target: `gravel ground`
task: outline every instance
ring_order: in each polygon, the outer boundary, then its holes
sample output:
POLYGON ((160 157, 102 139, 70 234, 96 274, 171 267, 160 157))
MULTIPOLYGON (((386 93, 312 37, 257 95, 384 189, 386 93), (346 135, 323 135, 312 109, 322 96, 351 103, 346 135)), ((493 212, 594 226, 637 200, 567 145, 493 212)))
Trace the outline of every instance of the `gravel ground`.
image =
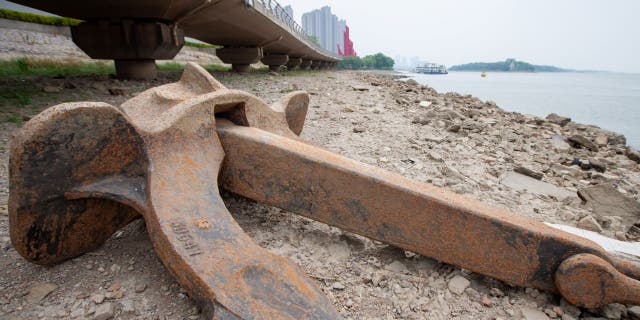
MULTIPOLYGON (((311 95, 311 103, 302 137, 317 145, 362 162, 378 166, 416 180, 447 188, 538 220, 593 229, 605 235, 628 241, 637 241, 638 229, 632 226, 636 221, 598 214, 597 210, 581 201, 576 192, 585 187, 610 183, 618 193, 638 204, 640 169, 638 164, 630 159, 619 135, 590 126, 554 119, 547 120, 503 111, 493 103, 451 93, 442 94, 413 82, 398 82, 389 74, 326 71, 322 72, 297 72, 289 75, 257 74, 246 76, 218 73, 213 75, 230 88, 248 91, 272 103, 291 90, 307 90, 311 95), (516 190, 501 181, 515 169, 530 175, 542 175, 541 180, 570 195, 562 198, 516 190), (596 151, 569 146, 564 138, 576 135, 600 143, 596 151), (596 171, 600 164, 606 172, 596 171)), ((614 304, 600 310, 586 310, 573 307, 555 295, 512 286, 459 268, 354 235, 276 208, 268 207, 225 192, 223 198, 230 211, 245 230, 260 245, 299 264, 326 294, 346 319, 572 319, 582 318, 639 319, 638 307, 614 304)), ((142 221, 137 221, 115 234, 101 249, 53 267, 36 266, 22 259, 11 246, 8 236, 7 189, 8 142, 17 128, 14 123, 1 123, 0 128, 0 302, 0 319, 102 319, 199 319, 200 313, 187 294, 168 274, 155 254, 142 221)), ((158 80, 148 82, 122 81, 104 77, 1 79, 0 88, 7 91, 26 86, 39 89, 32 94, 30 105, 18 110, 25 120, 42 109, 63 102, 83 100, 102 101, 117 105, 147 88, 178 80, 178 73, 163 73, 158 80)), ((10 108, 10 100, 2 108, 10 108)))

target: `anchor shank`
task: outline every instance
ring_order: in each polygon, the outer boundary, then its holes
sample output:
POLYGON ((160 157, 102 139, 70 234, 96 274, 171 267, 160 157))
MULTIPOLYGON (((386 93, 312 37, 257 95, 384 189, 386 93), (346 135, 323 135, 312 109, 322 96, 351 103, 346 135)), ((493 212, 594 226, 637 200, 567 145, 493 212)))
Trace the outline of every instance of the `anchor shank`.
POLYGON ((417 182, 372 166, 360 163, 311 145, 269 133, 255 128, 236 126, 227 121, 218 121, 218 130, 226 155, 220 182, 223 188, 254 200, 288 210, 318 221, 387 243, 520 286, 531 286, 545 290, 557 292, 554 282, 554 272, 563 260, 578 253, 590 253, 609 261, 608 255, 595 243, 548 227, 541 223, 424 183, 417 182))

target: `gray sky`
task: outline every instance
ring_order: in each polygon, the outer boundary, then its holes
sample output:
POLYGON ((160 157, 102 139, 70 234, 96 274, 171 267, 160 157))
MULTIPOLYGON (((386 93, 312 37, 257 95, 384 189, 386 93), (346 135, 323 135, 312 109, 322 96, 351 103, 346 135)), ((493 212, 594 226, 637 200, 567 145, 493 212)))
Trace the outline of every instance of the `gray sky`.
POLYGON ((397 55, 418 56, 425 60, 450 65, 479 61, 487 62, 514 58, 537 64, 545 64, 574 69, 605 70, 640 73, 640 0, 412 0, 380 1, 348 0, 279 0, 282 5, 290 4, 294 9, 296 18, 299 22, 302 14, 325 5, 330 5, 334 14, 346 20, 351 29, 351 36, 359 55, 382 52, 392 57, 397 55))

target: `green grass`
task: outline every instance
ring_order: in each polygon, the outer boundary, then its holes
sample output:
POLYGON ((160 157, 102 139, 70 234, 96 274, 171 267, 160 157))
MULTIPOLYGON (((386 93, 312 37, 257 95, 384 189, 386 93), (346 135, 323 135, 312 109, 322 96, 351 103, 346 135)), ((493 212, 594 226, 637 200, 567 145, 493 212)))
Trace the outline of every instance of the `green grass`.
POLYGON ((185 46, 200 48, 222 48, 222 46, 207 44, 209 43, 201 43, 189 41, 185 41, 185 46))
POLYGON ((34 23, 42 24, 46 25, 63 26, 73 26, 77 25, 83 21, 79 20, 60 17, 46 16, 30 13, 21 12, 17 11, 0 8, 0 18, 34 23))
POLYGON ((19 59, 6 60, 0 61, 0 77, 35 76, 50 76, 54 77, 58 76, 77 75, 100 74, 111 74, 115 73, 115 68, 112 62, 105 62, 101 61, 93 62, 63 62, 47 60, 34 60, 26 58, 17 58, 19 59))
POLYGON ((21 126, 23 122, 23 118, 22 115, 15 113, 11 113, 6 117, 6 121, 9 122, 13 123, 20 127, 21 126))
POLYGON ((0 120, 13 123, 21 127, 23 120, 23 115, 26 111, 31 109, 31 105, 32 101, 31 97, 36 94, 38 89, 29 84, 20 84, 20 85, 8 87, 0 87, 0 120))

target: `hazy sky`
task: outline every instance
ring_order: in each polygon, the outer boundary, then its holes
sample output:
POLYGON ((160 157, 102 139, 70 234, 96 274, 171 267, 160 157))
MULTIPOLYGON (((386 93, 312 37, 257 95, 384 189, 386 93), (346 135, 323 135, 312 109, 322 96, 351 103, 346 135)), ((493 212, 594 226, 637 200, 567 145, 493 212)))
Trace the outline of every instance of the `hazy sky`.
POLYGON ((325 5, 330 5, 334 14, 346 20, 351 30, 351 38, 359 55, 382 52, 392 57, 398 55, 417 56, 425 60, 450 65, 478 61, 499 61, 508 58, 514 58, 538 64, 547 64, 574 69, 605 70, 640 73, 640 0, 412 0, 380 1, 348 0, 279 0, 282 5, 292 4, 296 20, 300 21, 302 14, 325 5))

